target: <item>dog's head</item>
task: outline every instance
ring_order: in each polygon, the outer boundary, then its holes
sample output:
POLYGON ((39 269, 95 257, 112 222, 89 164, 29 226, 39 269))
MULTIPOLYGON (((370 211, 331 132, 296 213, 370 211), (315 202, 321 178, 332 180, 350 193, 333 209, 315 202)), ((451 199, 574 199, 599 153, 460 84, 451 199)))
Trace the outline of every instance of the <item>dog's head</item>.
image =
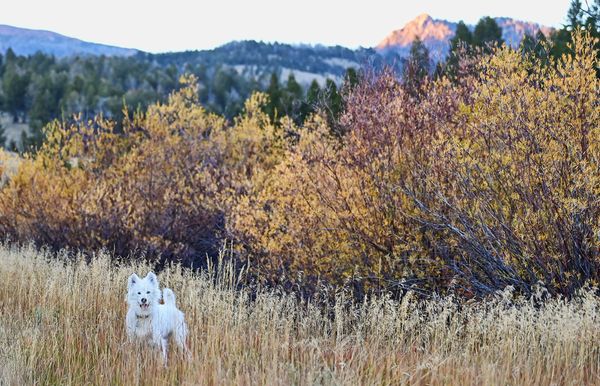
POLYGON ((160 297, 160 293, 158 280, 156 276, 153 272, 149 272, 144 279, 138 277, 135 273, 130 276, 128 280, 128 290, 127 301, 130 307, 135 308, 138 314, 145 314, 149 313, 152 307, 157 304, 160 297))

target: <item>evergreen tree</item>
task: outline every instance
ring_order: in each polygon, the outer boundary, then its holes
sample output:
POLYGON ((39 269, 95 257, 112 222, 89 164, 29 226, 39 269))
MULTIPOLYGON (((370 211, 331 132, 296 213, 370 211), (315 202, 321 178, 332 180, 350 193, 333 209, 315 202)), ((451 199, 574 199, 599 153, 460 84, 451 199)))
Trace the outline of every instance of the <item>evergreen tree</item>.
POLYGON ((7 67, 2 78, 2 87, 4 95, 4 107, 13 117, 14 122, 18 122, 20 117, 24 118, 26 107, 26 100, 27 88, 29 84, 29 73, 20 74, 16 64, 11 62, 7 67))
POLYGON ((286 85, 286 92, 291 95, 296 99, 301 99, 303 96, 303 91, 301 85, 297 82, 293 73, 290 73, 286 85))
POLYGON ((42 73, 43 75, 34 79, 30 88, 32 99, 31 105, 28 111, 30 126, 33 129, 38 129, 53 119, 60 118, 61 108, 68 85, 69 80, 66 74, 62 73, 57 73, 51 71, 42 73))
POLYGON ((5 64, 8 65, 12 64, 16 64, 17 57, 12 48, 8 48, 5 55, 5 64))
POLYGON ((7 140, 5 133, 5 129, 0 123, 0 147, 7 147, 6 138, 7 140))
POLYGON ((308 102, 314 105, 318 102, 319 94, 320 96, 321 90, 319 84, 316 80, 313 80, 307 92, 307 102, 308 102))
MULTIPOLYGON (((455 36, 450 41, 450 47, 446 65, 446 72, 451 78, 455 78, 458 68, 459 62, 464 55, 470 55, 472 50, 471 48, 473 44, 473 35, 471 31, 461 19, 457 26, 455 36)), ((439 77, 443 69, 438 67, 436 70, 436 78, 439 77)))
POLYGON ((6 149, 9 151, 16 153, 19 153, 20 151, 19 147, 14 139, 13 139, 6 145, 6 149))
POLYGON ((301 85, 297 82, 293 73, 290 73, 287 80, 286 87, 283 94, 283 101, 282 105, 285 114, 299 123, 300 115, 300 108, 303 98, 303 90, 301 85))
POLYGON ((318 105, 321 92, 320 86, 316 80, 313 80, 310 85, 307 91, 305 99, 301 105, 300 112, 300 121, 305 121, 307 117, 311 114, 315 112, 318 105))
POLYGON ((490 17, 482 17, 479 21, 475 27, 473 34, 473 44, 479 47, 483 47, 484 49, 490 45, 497 44, 502 44, 503 41, 502 36, 502 29, 498 25, 494 19, 490 17))
POLYGON ((552 43, 551 50, 551 55, 557 58, 562 56, 563 54, 568 53, 568 46, 571 41, 571 31, 564 27, 554 32, 551 36, 552 43))
POLYGON ((436 65, 433 75, 433 79, 437 80, 440 79, 448 73, 447 68, 448 63, 446 61, 446 67, 442 62, 438 62, 436 65))
POLYGON ((568 25, 573 29, 583 24, 582 18, 583 12, 582 4, 580 0, 573 0, 568 11, 567 17, 568 25))
POLYGON ((282 111, 282 93, 277 73, 273 72, 270 78, 270 82, 266 92, 269 97, 269 101, 265 107, 267 113, 273 122, 277 121, 282 111))
POLYGON ((547 43, 547 39, 545 34, 540 30, 539 29, 535 36, 536 43, 539 45, 542 44, 542 45, 547 43))
POLYGON ((235 75, 232 70, 225 68, 221 67, 216 73, 213 79, 213 83, 214 103, 213 108, 220 113, 224 113, 227 107, 228 102, 230 98, 230 94, 234 86, 234 79, 235 75))
POLYGON ((403 79, 405 84, 410 92, 417 94, 420 87, 425 78, 430 74, 431 66, 431 62, 429 56, 429 51, 422 41, 417 37, 412 44, 409 57, 404 63, 403 72, 403 79))
POLYGON ((520 44, 519 48, 522 53, 527 55, 532 54, 536 51, 535 50, 537 43, 534 37, 529 34, 525 34, 520 44))
POLYGON ((358 74, 356 70, 352 67, 348 68, 347 69, 344 78, 344 86, 343 88, 349 91, 351 90, 358 84, 359 80, 358 74))
MULTIPOLYGON (((585 30, 594 38, 600 38, 600 0, 595 0, 591 7, 587 1, 585 9, 580 0, 572 0, 566 18, 567 25, 551 34, 552 45, 550 53, 553 57, 559 57, 565 54, 570 54, 569 45, 572 41, 571 36, 572 31, 578 28, 585 30)), ((595 48, 600 49, 600 43, 597 39, 595 48)), ((600 78, 600 68, 597 68, 597 74, 600 78)), ((600 61, 600 50, 596 52, 600 61)))
POLYGON ((465 23, 461 20, 457 25, 456 31, 454 36, 450 42, 451 51, 456 50, 461 44, 469 46, 473 44, 473 35, 472 33, 465 23))
POLYGON ((327 117, 330 126, 334 132, 338 132, 338 120, 340 116, 343 109, 343 101, 342 97, 338 91, 336 83, 332 79, 327 79, 324 92, 325 99, 324 100, 327 117))
POLYGON ((539 58, 544 60, 544 62, 547 62, 549 54, 548 49, 548 41, 546 37, 543 32, 540 30, 536 33, 535 40, 534 55, 539 58))

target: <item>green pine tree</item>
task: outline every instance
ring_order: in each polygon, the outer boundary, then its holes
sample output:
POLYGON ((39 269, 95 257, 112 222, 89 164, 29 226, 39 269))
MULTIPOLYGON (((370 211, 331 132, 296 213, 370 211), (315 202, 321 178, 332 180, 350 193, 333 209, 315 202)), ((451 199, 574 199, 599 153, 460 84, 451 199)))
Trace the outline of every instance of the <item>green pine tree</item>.
POLYGON ((520 44, 519 49, 522 53, 527 55, 532 54, 535 52, 535 47, 536 49, 537 42, 535 38, 529 34, 525 34, 520 44))
POLYGON ((441 68, 436 68, 436 77, 441 76, 441 73, 445 73, 451 78, 455 78, 457 74, 460 61, 466 56, 472 55, 473 35, 471 31, 461 19, 457 26, 455 36, 450 41, 449 55, 446 62, 445 71, 441 68))
POLYGON ((280 117, 282 110, 282 92, 277 73, 273 72, 271 75, 270 82, 266 92, 269 97, 269 101, 265 107, 266 112, 269 116, 273 122, 277 121, 280 117))
POLYGON ((324 106, 328 121, 331 128, 334 133, 340 134, 339 129, 338 121, 343 109, 343 99, 338 90, 336 83, 331 79, 327 79, 326 82, 324 92, 324 106))
MULTIPOLYGON (((30 74, 19 69, 14 61, 7 59, 7 65, 2 78, 2 86, 4 97, 4 107, 13 117, 14 122, 18 122, 20 117, 22 121, 25 115, 27 90, 30 80, 29 75, 30 74)), ((9 54, 7 52, 7 58, 9 58, 9 54)))
POLYGON ((491 45, 498 44, 498 45, 503 43, 502 34, 502 29, 498 25, 494 19, 490 17, 482 17, 479 21, 475 27, 473 34, 473 45, 484 48, 484 50, 491 45))
POLYGON ((300 123, 300 107, 304 97, 303 92, 302 86, 297 82, 293 73, 291 73, 288 77, 285 89, 283 90, 283 94, 282 103, 283 113, 293 119, 295 122, 300 123))
POLYGON ((469 46, 473 44, 473 35, 471 31, 461 19, 457 25, 456 31, 454 36, 450 42, 451 50, 456 50, 461 44, 469 46))
POLYGON ((567 15, 568 25, 573 29, 583 25, 583 9, 582 4, 580 0, 573 0, 568 11, 567 15))
MULTIPOLYGON (((566 18, 567 24, 562 28, 554 32, 551 36, 551 47, 550 54, 557 58, 565 54, 571 55, 569 45, 572 41, 571 36, 572 31, 578 28, 587 31, 593 38, 600 39, 600 0, 595 0, 590 7, 589 2, 585 2, 585 8, 580 0, 572 0, 566 18)), ((600 59, 600 41, 598 39, 596 43, 598 61, 600 59)), ((596 71, 598 77, 600 77, 600 67, 596 71)))
POLYGON ((357 71, 352 67, 346 69, 346 72, 344 76, 344 84, 343 88, 349 91, 353 89, 359 82, 359 77, 357 71))
POLYGON ((405 61, 402 75, 404 83, 408 90, 416 96, 419 92, 420 87, 425 78, 429 76, 431 69, 431 61, 429 57, 429 51, 423 42, 417 37, 412 44, 411 47, 409 58, 405 61))
POLYGON ((316 80, 313 80, 310 85, 307 91, 305 99, 301 105, 300 112, 300 121, 304 122, 309 115, 314 113, 317 109, 321 92, 320 86, 316 80))
POLYGON ((5 134, 5 128, 0 123, 0 147, 8 148, 7 147, 7 139, 5 134))

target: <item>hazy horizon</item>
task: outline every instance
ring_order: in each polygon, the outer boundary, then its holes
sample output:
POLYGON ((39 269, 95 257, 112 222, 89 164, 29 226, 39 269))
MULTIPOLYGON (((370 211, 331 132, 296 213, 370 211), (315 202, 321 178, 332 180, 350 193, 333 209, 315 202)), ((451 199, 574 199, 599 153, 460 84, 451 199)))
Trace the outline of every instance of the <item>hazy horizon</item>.
POLYGON ((250 3, 230 0, 203 6, 199 5, 191 6, 182 0, 175 0, 167 7, 159 7, 156 2, 140 1, 120 2, 108 0, 94 7, 83 7, 80 3, 70 0, 58 0, 51 3, 27 0, 10 5, 10 11, 0 15, 0 23, 17 27, 49 31, 91 42, 136 49, 151 52, 160 52, 208 49, 236 40, 254 40, 295 44, 306 44, 339 45, 351 48, 375 46, 392 31, 400 28, 420 14, 426 13, 437 19, 444 19, 455 22, 462 20, 472 25, 482 16, 508 17, 560 28, 570 4, 569 0, 536 1, 471 2, 464 0, 453 1, 451 6, 442 0, 434 0, 405 4, 401 2, 394 4, 381 0, 374 0, 367 5, 355 6, 337 0, 328 2, 308 0, 300 7, 296 5, 284 5, 273 0, 261 0, 250 3))

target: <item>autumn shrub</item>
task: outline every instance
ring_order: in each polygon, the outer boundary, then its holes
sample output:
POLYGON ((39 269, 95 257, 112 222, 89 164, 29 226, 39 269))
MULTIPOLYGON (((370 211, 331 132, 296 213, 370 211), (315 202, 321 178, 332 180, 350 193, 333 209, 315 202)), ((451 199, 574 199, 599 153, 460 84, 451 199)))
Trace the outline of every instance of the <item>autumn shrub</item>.
POLYGON ((459 114, 466 118, 462 131, 437 147, 443 164, 442 173, 431 180, 431 191, 436 193, 432 204, 418 202, 418 194, 408 192, 418 205, 420 221, 431 229, 442 229, 445 235, 442 245, 454 251, 448 262, 454 273, 477 293, 487 293, 510 284, 529 293, 533 282, 542 281, 552 292, 570 294, 590 280, 597 284, 600 277, 600 129, 600 83, 595 73, 598 63, 593 40, 588 36, 576 33, 572 49, 575 55, 567 55, 547 66, 538 59, 524 57, 518 52, 504 48, 482 59, 478 65, 479 79, 473 91, 471 103, 460 106, 459 114))
POLYGON ((235 257, 262 281, 311 293, 325 285, 350 286, 359 297, 371 291, 453 292, 468 297, 488 295, 509 285, 527 295, 541 281, 550 293, 570 295, 587 282, 600 283, 600 122, 598 64, 592 38, 578 31, 573 37, 572 55, 543 60, 503 46, 458 64, 452 78, 427 79, 408 85, 388 71, 375 75, 367 72, 346 97, 344 112, 333 130, 326 114, 314 114, 299 127, 286 117, 274 125, 264 111, 268 99, 257 93, 246 102, 244 112, 230 123, 199 106, 194 78, 189 80, 163 104, 157 104, 122 121, 122 133, 114 131, 114 123, 100 118, 90 122, 55 123, 47 128, 47 141, 37 154, 26 155, 0 192, 0 231, 12 240, 89 250, 107 248, 124 257, 136 250, 199 267, 224 243, 229 241, 235 257))
POLYGON ((170 97, 167 103, 153 105, 143 114, 124 118, 123 133, 116 133, 112 122, 99 118, 91 122, 55 123, 46 128, 47 141, 35 155, 27 155, 21 164, 18 172, 0 192, 0 231, 16 242, 29 240, 56 248, 69 247, 91 251, 106 247, 122 257, 135 251, 199 266, 221 246, 226 214, 231 203, 230 196, 244 194, 252 180, 260 181, 261 165, 267 167, 277 155, 276 146, 278 135, 261 108, 266 98, 259 93, 247 101, 245 115, 237 119, 233 125, 227 125, 223 118, 207 112, 198 104, 195 79, 184 79, 184 87, 170 97))
POLYGON ((452 82, 446 79, 423 83, 418 93, 408 90, 390 73, 364 80, 349 96, 342 122, 347 133, 341 140, 331 138, 325 124, 317 117, 300 130, 300 140, 287 153, 268 181, 236 207, 228 224, 235 230, 274 281, 305 283, 333 282, 353 285, 357 290, 419 288, 422 292, 446 290, 469 296, 483 296, 510 285, 529 295, 534 284, 541 281, 554 293, 571 294, 588 280, 597 283, 600 278, 599 232, 600 142, 598 97, 600 86, 595 74, 597 63, 591 38, 580 34, 574 39, 573 54, 548 64, 505 47, 478 59, 473 71, 452 82))
POLYGON ((432 144, 440 140, 448 126, 455 126, 460 103, 468 99, 469 93, 447 82, 429 83, 423 93, 428 98, 418 98, 404 88, 391 71, 375 76, 367 76, 348 97, 346 111, 340 122, 347 134, 341 140, 332 136, 324 120, 317 116, 300 130, 298 143, 288 149, 284 161, 275 168, 268 183, 239 203, 233 212, 230 224, 237 236, 251 246, 251 252, 264 270, 263 275, 269 275, 276 281, 298 281, 313 286, 319 282, 352 283, 360 292, 367 287, 411 286, 416 283, 421 287, 432 287, 424 284, 443 275, 444 266, 439 260, 433 233, 413 220, 416 209, 415 201, 404 192, 405 185, 424 192, 427 187, 427 170, 434 167, 435 150, 432 144))

